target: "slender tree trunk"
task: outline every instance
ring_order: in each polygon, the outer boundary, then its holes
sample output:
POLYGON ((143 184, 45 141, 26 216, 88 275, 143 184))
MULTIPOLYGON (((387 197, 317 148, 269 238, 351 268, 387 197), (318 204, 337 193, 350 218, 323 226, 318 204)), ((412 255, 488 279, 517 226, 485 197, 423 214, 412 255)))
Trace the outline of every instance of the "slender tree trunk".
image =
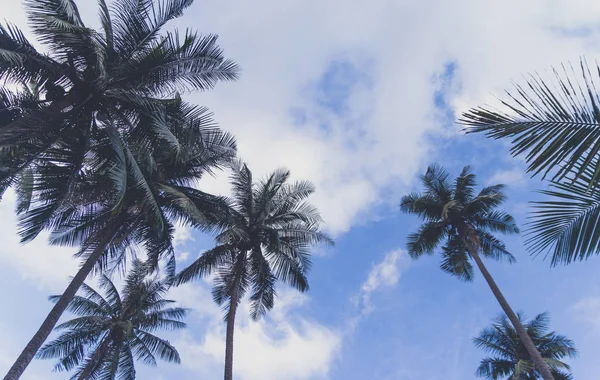
POLYGON ((19 379, 35 355, 52 331, 61 316, 77 292, 104 252, 107 244, 111 241, 112 234, 108 234, 95 249, 85 262, 52 309, 38 330, 19 356, 4 378, 4 380, 15 380, 19 379))
POLYGON ((232 380, 233 374, 234 329, 239 293, 239 287, 241 279, 241 270, 243 267, 244 258, 240 258, 235 270, 235 276, 230 303, 229 311, 227 316, 226 337, 225 359, 224 380, 232 380))
POLYGON ((548 365, 542 357, 534 343, 521 322, 505 298, 481 259, 477 249, 480 245, 478 236, 473 236, 473 234, 467 234, 472 236, 470 239, 464 239, 470 255, 475 261, 478 267, 503 310, 513 325, 532 359, 535 366, 542 376, 544 380, 555 380, 548 365))
POLYGON ((94 353, 79 376, 77 380, 85 380, 88 378, 99 361, 105 353, 109 346, 111 342, 111 336, 110 331, 102 342, 100 346, 96 349, 94 353))

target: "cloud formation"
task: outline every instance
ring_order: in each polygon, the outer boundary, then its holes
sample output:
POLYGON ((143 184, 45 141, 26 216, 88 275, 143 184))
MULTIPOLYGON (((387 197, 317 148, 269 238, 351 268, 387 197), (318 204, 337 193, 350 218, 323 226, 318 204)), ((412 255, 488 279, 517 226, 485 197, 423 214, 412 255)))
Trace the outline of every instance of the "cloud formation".
POLYGON ((404 250, 398 249, 386 254, 382 261, 374 265, 370 271, 366 279, 362 284, 358 293, 353 300, 355 305, 359 310, 361 315, 366 315, 373 311, 374 307, 371 300, 372 294, 380 290, 388 288, 392 288, 396 286, 401 276, 401 271, 408 266, 409 258, 404 250))
MULTIPOLYGON (((309 300, 306 296, 297 293, 291 290, 283 290, 279 295, 275 307, 269 316, 258 322, 250 321, 248 303, 243 303, 237 315, 234 346, 235 376, 241 380, 261 380, 265 378, 287 380, 325 379, 341 345, 341 335, 336 331, 319 323, 300 316, 300 312, 309 300)), ((199 318, 195 322, 202 323, 207 327, 204 335, 200 338, 186 332, 173 342, 182 356, 182 365, 192 373, 199 373, 208 378, 216 378, 221 374, 224 354, 225 328, 220 310, 211 300, 207 283, 185 285, 173 290, 172 294, 185 306, 198 308, 191 318, 199 318)))

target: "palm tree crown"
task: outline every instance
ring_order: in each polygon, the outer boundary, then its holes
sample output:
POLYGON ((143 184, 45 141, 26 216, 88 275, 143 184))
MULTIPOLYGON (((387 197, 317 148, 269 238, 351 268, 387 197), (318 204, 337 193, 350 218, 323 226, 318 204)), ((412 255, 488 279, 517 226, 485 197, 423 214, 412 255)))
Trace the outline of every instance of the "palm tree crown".
MULTIPOLYGON (((500 315, 490 327, 484 329, 473 341, 476 346, 494 356, 482 360, 477 372, 477 376, 492 380, 534 380, 541 379, 539 372, 535 369, 528 353, 515 330, 504 315, 500 315)), ((566 357, 574 358, 578 355, 573 342, 565 337, 554 332, 548 332, 549 326, 549 317, 547 313, 541 313, 528 322, 524 321, 523 317, 520 313, 518 319, 522 320, 527 332, 550 368, 555 380, 569 380, 573 377, 569 374, 570 366, 560 360, 566 357)))
MULTIPOLYGON (((144 247, 155 263, 163 253, 172 253, 171 241, 174 222, 190 224, 198 228, 209 229, 219 221, 226 209, 226 203, 221 199, 198 190, 196 186, 202 177, 228 165, 235 154, 235 140, 231 135, 216 128, 205 109, 192 107, 180 101, 169 106, 166 123, 169 132, 185 143, 178 146, 176 155, 163 150, 159 137, 145 135, 147 119, 140 119, 129 134, 121 134, 117 129, 107 128, 97 146, 85 155, 85 167, 91 170, 72 170, 68 163, 82 149, 79 143, 62 145, 49 151, 47 156, 27 171, 29 178, 17 184, 18 202, 17 208, 20 213, 20 232, 24 242, 35 238, 44 228, 51 231, 50 243, 62 245, 81 245, 80 253, 85 256, 98 247, 105 247, 109 257, 123 259, 127 248, 137 245, 144 247), (189 134, 196 137, 192 140, 186 139, 189 134), (66 163, 61 166, 55 163, 61 161, 66 163)), ((105 260, 98 265, 106 264, 105 260)))
POLYGON ((274 172, 264 180, 254 183, 251 172, 245 164, 238 162, 234 164, 231 182, 233 189, 233 197, 230 201, 229 216, 222 221, 220 232, 217 237, 217 246, 201 255, 197 260, 179 274, 177 282, 182 283, 216 272, 213 294, 217 304, 222 304, 231 298, 233 279, 239 276, 239 301, 248 289, 253 289, 250 297, 252 318, 258 319, 273 307, 275 296, 275 282, 279 280, 303 292, 309 288, 306 274, 311 265, 309 247, 319 243, 332 243, 331 239, 319 229, 321 219, 316 209, 304 200, 315 191, 313 185, 305 181, 286 183, 290 175, 289 171, 280 169, 274 172))
MULTIPOLYGON (((187 327, 182 321, 187 313, 186 309, 172 306, 175 301, 164 299, 169 285, 155 277, 147 278, 148 268, 139 262, 135 262, 132 269, 126 278, 124 287, 120 295, 111 279, 106 276, 101 277, 100 286, 104 291, 104 297, 90 286, 83 284, 81 295, 74 297, 67 309, 78 317, 56 326, 56 330, 61 331, 58 337, 41 348, 37 355, 39 359, 59 358, 55 368, 58 372, 76 370, 70 379, 135 379, 134 359, 155 366, 158 359, 176 363, 180 362, 179 354, 169 342, 154 335, 155 331, 181 329, 187 327)), ((56 301, 60 296, 54 296, 50 299, 56 301)))
POLYGON ((424 188, 424 193, 412 193, 402 198, 401 208, 404 212, 418 215, 424 222, 417 231, 408 236, 408 252, 415 259, 424 254, 432 254, 438 245, 444 243, 441 250, 442 256, 441 269, 466 281, 473 280, 473 270, 467 245, 474 243, 468 240, 476 240, 479 252, 484 256, 496 259, 506 259, 511 263, 516 260, 506 249, 504 244, 492 235, 493 231, 508 234, 518 233, 519 231, 512 216, 496 209, 505 200, 504 185, 485 186, 477 195, 475 177, 469 167, 465 167, 455 181, 451 181, 448 173, 441 167, 432 164, 421 178, 424 188))
POLYGON ((166 108, 177 91, 211 89, 218 80, 234 80, 237 76, 237 66, 232 62, 224 59, 213 35, 203 37, 189 30, 182 36, 177 32, 161 33, 161 29, 170 21, 180 16, 194 0, 166 0, 156 3, 152 0, 116 0, 108 7, 105 0, 99 0, 101 30, 97 31, 85 26, 74 0, 24 0, 30 25, 34 33, 50 53, 39 53, 15 25, 0 25, 0 81, 18 85, 34 82, 39 90, 40 99, 34 104, 21 102, 18 97, 9 98, 4 105, 16 118, 9 123, 0 124, 0 158, 3 163, 0 172, 0 194, 17 180, 18 174, 52 149, 67 141, 80 143, 80 148, 70 160, 73 170, 81 168, 84 156, 103 138, 96 135, 110 128, 117 128, 122 134, 129 133, 141 117, 147 120, 147 133, 160 137, 164 148, 175 152, 179 143, 166 126, 166 108))

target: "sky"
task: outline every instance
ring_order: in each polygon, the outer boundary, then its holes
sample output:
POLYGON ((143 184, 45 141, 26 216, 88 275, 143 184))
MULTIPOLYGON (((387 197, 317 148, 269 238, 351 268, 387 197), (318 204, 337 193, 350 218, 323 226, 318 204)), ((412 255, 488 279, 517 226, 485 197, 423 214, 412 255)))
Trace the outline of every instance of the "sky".
MULTIPOLYGON (((439 162, 456 176, 464 165, 472 165, 481 185, 506 183, 509 200, 505 206, 521 226, 526 222, 528 203, 545 184, 524 174, 524 163, 509 156, 507 143, 463 134, 454 121, 466 108, 492 102, 530 73, 546 74, 552 65, 578 61, 582 55, 593 63, 600 54, 600 3, 587 0, 463 0, 450 2, 445 0, 348 2, 340 0, 254 0, 197 0, 171 27, 218 34, 226 56, 238 62, 243 70, 239 82, 219 84, 213 91, 187 95, 190 100, 210 108, 221 126, 237 136, 240 154, 256 175, 264 175, 280 166, 289 168, 294 178, 312 180, 318 189, 312 200, 322 213, 327 231, 337 239, 335 248, 315 249, 310 292, 301 295, 281 286, 275 308, 264 321, 251 322, 246 305, 239 312, 235 340, 235 379, 320 380, 327 379, 462 380, 475 379, 475 371, 484 354, 474 349, 471 339, 501 311, 481 276, 466 284, 440 271, 437 256, 412 261, 405 252, 405 237, 419 225, 415 217, 400 214, 398 206, 402 194, 418 188, 418 177, 430 163, 439 162)), ((532 258, 523 247, 522 237, 511 237, 504 240, 519 262, 515 264, 488 262, 489 269, 512 306, 530 316, 547 310, 552 318, 552 329, 574 340, 580 352, 579 359, 569 360, 576 380, 596 379, 600 369, 596 354, 600 333, 600 257, 554 269, 542 257, 532 258)), ((60 293, 79 265, 71 256, 75 249, 48 246, 43 236, 24 247, 17 242, 13 195, 9 192, 0 203, 0 274, 3 290, 0 294, 0 372, 5 372, 49 311, 48 295, 60 293)), ((191 309, 187 331, 166 334, 182 355, 181 366, 160 363, 156 369, 137 365, 138 378, 152 380, 221 378, 225 332, 220 308, 212 302, 208 280, 175 288, 169 295, 191 309)), ((177 230, 179 266, 184 266, 213 244, 211 238, 191 229, 177 230)), ((34 361, 22 378, 28 380, 69 378, 63 373, 51 373, 53 361, 34 361)), ((24 12, 19 0, 0 0, 2 17, 26 29, 24 12)), ((227 194, 226 173, 203 182, 203 190, 227 194)), ((88 24, 96 26, 96 1, 76 1, 88 24)))

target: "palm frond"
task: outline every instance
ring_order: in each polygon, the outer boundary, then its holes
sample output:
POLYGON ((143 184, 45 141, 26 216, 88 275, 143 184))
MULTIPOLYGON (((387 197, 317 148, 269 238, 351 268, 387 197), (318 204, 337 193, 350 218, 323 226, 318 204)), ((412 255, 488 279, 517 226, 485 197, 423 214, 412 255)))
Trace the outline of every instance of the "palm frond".
POLYGON ((276 295, 275 285, 277 278, 272 272, 270 265, 263 255, 262 251, 258 247, 252 250, 249 259, 250 269, 250 280, 252 287, 250 298, 251 316, 253 320, 257 320, 264 316, 267 312, 273 308, 276 295))
POLYGON ((453 198, 464 204, 468 203, 472 199, 474 195, 474 187, 476 186, 475 175, 469 166, 465 166, 462 171, 460 175, 456 179, 454 189, 454 193, 453 198))
POLYGON ((445 272, 458 277, 460 280, 469 282, 473 280, 474 276, 473 267, 469 260, 470 258, 466 248, 460 239, 454 237, 448 239, 446 243, 442 248, 442 260, 440 265, 440 269, 445 272))
POLYGON ((550 189, 539 191, 550 199, 533 202, 533 210, 530 214, 531 221, 528 225, 526 231, 526 245, 533 255, 544 253, 551 255, 551 265, 566 264, 576 260, 582 260, 600 252, 600 235, 597 222, 600 218, 600 193, 588 187, 593 175, 592 168, 582 169, 583 174, 577 178, 569 177, 563 182, 553 182, 550 189))
POLYGON ((420 226, 417 232, 409 234, 407 238, 407 246, 408 252, 413 258, 417 258, 424 254, 433 254, 434 250, 446 236, 447 232, 447 226, 443 223, 431 221, 433 222, 426 222, 420 226))
POLYGON ((513 374, 514 366, 512 362, 510 361, 498 358, 486 358, 481 361, 479 366, 476 372, 476 376, 491 380, 508 379, 513 374))
POLYGON ((175 363, 179 364, 181 362, 180 357, 176 349, 166 340, 159 338, 154 335, 138 330, 135 334, 145 345, 151 353, 161 359, 171 363, 175 363))
POLYGON ((496 110, 488 106, 474 108, 463 114, 460 122, 466 125, 469 133, 484 133, 489 137, 497 139, 506 138, 511 139, 511 153, 515 156, 523 156, 528 164, 527 170, 534 175, 550 176, 553 180, 561 180, 571 173, 577 178, 583 174, 582 167, 576 168, 581 159, 584 163, 584 167, 591 166, 592 181, 596 181, 600 172, 600 166, 598 161, 593 162, 600 152, 600 99, 596 90, 598 79, 594 77, 600 73, 597 67, 593 75, 586 61, 582 58, 577 74, 573 67, 563 65, 559 70, 552 69, 554 79, 546 79, 539 75, 530 75, 523 86, 517 84, 515 92, 507 92, 508 98, 502 101, 503 110, 496 110))
POLYGON ((231 258, 232 249, 230 246, 222 245, 218 245, 212 249, 202 253, 200 257, 177 275, 175 281, 175 285, 186 283, 194 279, 202 278, 214 272, 218 268, 226 263, 230 262, 231 258))
POLYGON ((499 232, 505 234, 518 234, 520 231, 513 217, 505 212, 494 210, 482 216, 475 216, 475 223, 476 228, 481 229, 492 232, 499 232))

